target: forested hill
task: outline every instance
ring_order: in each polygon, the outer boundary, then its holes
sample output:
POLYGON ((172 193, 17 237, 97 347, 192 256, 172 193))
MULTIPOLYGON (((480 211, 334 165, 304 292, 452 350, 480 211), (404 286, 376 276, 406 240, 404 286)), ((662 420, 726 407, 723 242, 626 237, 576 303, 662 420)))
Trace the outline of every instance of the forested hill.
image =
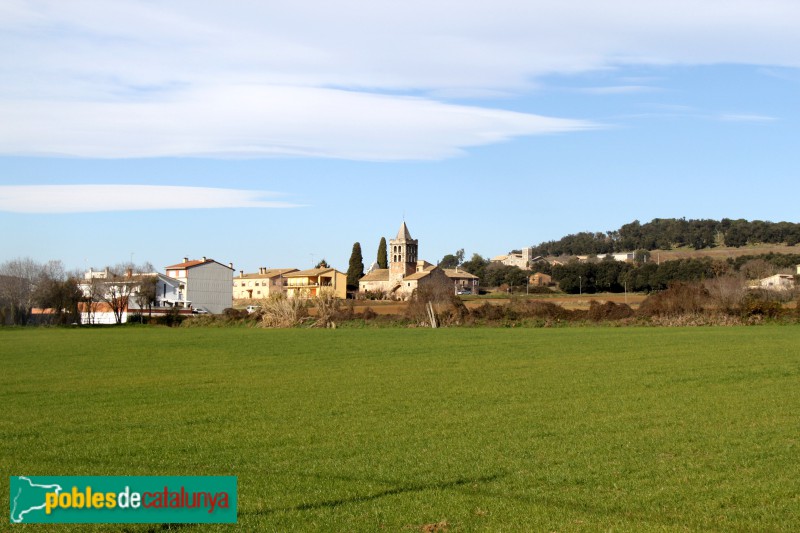
POLYGON ((604 233, 582 232, 566 236, 559 240, 542 243, 534 247, 534 255, 541 255, 545 256, 603 254, 641 250, 669 249, 677 247, 687 246, 696 249, 701 249, 719 246, 739 247, 749 244, 786 244, 793 246, 800 242, 800 224, 788 222, 755 221, 723 219, 719 221, 707 219, 693 220, 680 219, 656 219, 642 225, 638 220, 624 225, 617 230, 604 233))

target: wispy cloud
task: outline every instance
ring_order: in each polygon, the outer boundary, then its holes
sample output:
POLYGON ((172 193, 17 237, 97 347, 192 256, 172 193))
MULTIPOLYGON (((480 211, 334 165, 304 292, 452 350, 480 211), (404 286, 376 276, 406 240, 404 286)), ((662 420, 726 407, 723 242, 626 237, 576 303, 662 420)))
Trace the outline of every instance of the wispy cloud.
POLYGON ((494 109, 448 104, 429 99, 383 95, 319 88, 275 86, 235 86, 225 85, 145 97, 125 102, 1 102, 0 110, 4 125, 0 133, 0 154, 56 154, 83 157, 106 158, 176 156, 234 157, 295 156, 369 160, 437 159, 457 155, 465 148, 499 142, 516 136, 568 132, 598 127, 587 121, 564 119, 494 109))
MULTIPOLYGON (((498 0, 492 3, 451 0, 394 2, 389 0, 304 3, 248 2, 231 9, 222 3, 175 0, 170 2, 116 1, 6 0, 0 4, 0 49, 14 52, 0 54, 0 154, 47 153, 92 157, 209 156, 256 156, 287 155, 379 160, 436 159, 453 156, 473 147, 521 136, 584 130, 595 126, 584 121, 447 103, 460 97, 525 94, 550 74, 570 75, 630 65, 699 65, 731 63, 800 68, 800 35, 794 22, 800 19, 800 1, 770 0, 768 10, 762 0, 653 2, 566 0, 557 3, 526 0, 498 0), (411 93, 428 98, 402 98, 411 93)), ((644 91, 643 81, 591 89, 600 95, 644 91)))
POLYGON ((618 85, 614 86, 610 86, 588 87, 576 89, 576 92, 591 94, 603 95, 626 94, 652 92, 660 90, 659 88, 645 85, 618 85))
POLYGON ((770 122, 779 120, 775 117, 757 114, 747 114, 726 113, 716 116, 718 120, 729 122, 770 122))
POLYGON ((265 191, 178 186, 128 185, 46 185, 0 186, 0 211, 20 213, 72 213, 147 210, 209 209, 216 208, 282 208, 299 207, 299 205, 286 202, 264 199, 281 196, 280 193, 265 191))

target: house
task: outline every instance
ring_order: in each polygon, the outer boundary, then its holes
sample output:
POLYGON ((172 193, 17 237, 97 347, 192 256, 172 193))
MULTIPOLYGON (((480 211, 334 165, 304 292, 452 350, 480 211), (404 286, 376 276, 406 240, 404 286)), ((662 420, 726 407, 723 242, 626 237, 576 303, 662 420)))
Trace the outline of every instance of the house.
POLYGON ((246 274, 241 270, 239 276, 233 278, 233 291, 232 295, 234 300, 245 299, 258 299, 267 298, 272 295, 286 292, 286 286, 288 281, 285 275, 290 273, 297 272, 299 269, 291 268, 279 268, 269 269, 264 267, 260 267, 257 273, 246 274))
POLYGON ((518 251, 513 251, 508 254, 497 256, 491 259, 491 262, 498 263, 509 266, 515 266, 524 270, 526 270, 530 268, 534 262, 544 259, 540 256, 533 256, 533 248, 528 247, 518 251))
POLYGON ((757 288, 775 291, 786 291, 794 289, 795 285, 795 279, 793 275, 789 274, 777 274, 758 280, 753 285, 752 283, 751 288, 757 288))
POLYGON ((177 287, 180 298, 175 301, 176 306, 204 310, 216 314, 221 313, 224 309, 232 307, 233 264, 225 265, 204 256, 201 260, 191 260, 184 258, 183 262, 165 267, 166 276, 177 281, 177 287))
POLYGON ((312 298, 320 295, 323 290, 327 289, 333 291, 335 297, 343 299, 346 298, 346 289, 347 275, 332 268, 315 268, 313 269, 299 271, 295 271, 282 275, 286 282, 285 289, 287 297, 292 298, 312 298))
MULTIPOLYGON (((418 259, 418 240, 412 238, 405 222, 402 222, 396 238, 389 241, 389 269, 374 268, 359 280, 359 293, 378 292, 397 299, 407 299, 418 288, 440 284, 446 286, 450 286, 462 279, 471 286, 475 283, 472 278, 464 275, 455 280, 448 276, 445 270, 426 261, 418 259)), ((463 271, 458 274, 468 274, 463 271)))
POLYGON ((622 252, 624 253, 607 254, 585 255, 580 255, 576 256, 577 260, 582 263, 600 261, 606 260, 608 258, 621 262, 633 262, 635 257, 635 252, 622 252))
POLYGON ((540 272, 537 272, 529 277, 529 285, 534 286, 545 287, 553 285, 551 276, 540 272))
POLYGON ((478 294, 479 290, 479 278, 476 276, 457 267, 454 269, 443 269, 445 274, 453 284, 456 294, 465 290, 469 290, 473 294, 478 294))

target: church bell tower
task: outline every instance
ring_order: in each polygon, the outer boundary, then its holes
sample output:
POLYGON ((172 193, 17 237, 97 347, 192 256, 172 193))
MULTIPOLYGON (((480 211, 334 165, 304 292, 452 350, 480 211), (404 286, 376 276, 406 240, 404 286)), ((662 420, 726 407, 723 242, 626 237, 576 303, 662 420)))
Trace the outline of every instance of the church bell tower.
POLYGON ((400 281, 406 276, 415 272, 418 254, 418 241, 412 238, 404 221, 399 230, 396 238, 389 241, 390 277, 390 281, 400 281))

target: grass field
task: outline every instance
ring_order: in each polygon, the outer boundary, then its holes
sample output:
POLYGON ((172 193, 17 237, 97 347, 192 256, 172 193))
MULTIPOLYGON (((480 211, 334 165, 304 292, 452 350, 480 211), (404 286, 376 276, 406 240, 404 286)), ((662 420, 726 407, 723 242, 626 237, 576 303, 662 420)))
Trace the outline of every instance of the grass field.
MULTIPOLYGON (((796 531, 800 526, 800 326, 764 326, 733 328, 658 328, 289 330, 124 328, 110 329, 0 329, 0 399, 5 411, 0 423, 1 507, 9 509, 8 475, 238 475, 239 526, 184 526, 179 530, 316 531, 688 531, 796 531)), ((65 531, 69 526, 13 526, 11 531, 65 531)), ((124 525, 121 531, 162 531, 162 526, 124 525)), ((110 525, 80 530, 110 531, 110 525)))

